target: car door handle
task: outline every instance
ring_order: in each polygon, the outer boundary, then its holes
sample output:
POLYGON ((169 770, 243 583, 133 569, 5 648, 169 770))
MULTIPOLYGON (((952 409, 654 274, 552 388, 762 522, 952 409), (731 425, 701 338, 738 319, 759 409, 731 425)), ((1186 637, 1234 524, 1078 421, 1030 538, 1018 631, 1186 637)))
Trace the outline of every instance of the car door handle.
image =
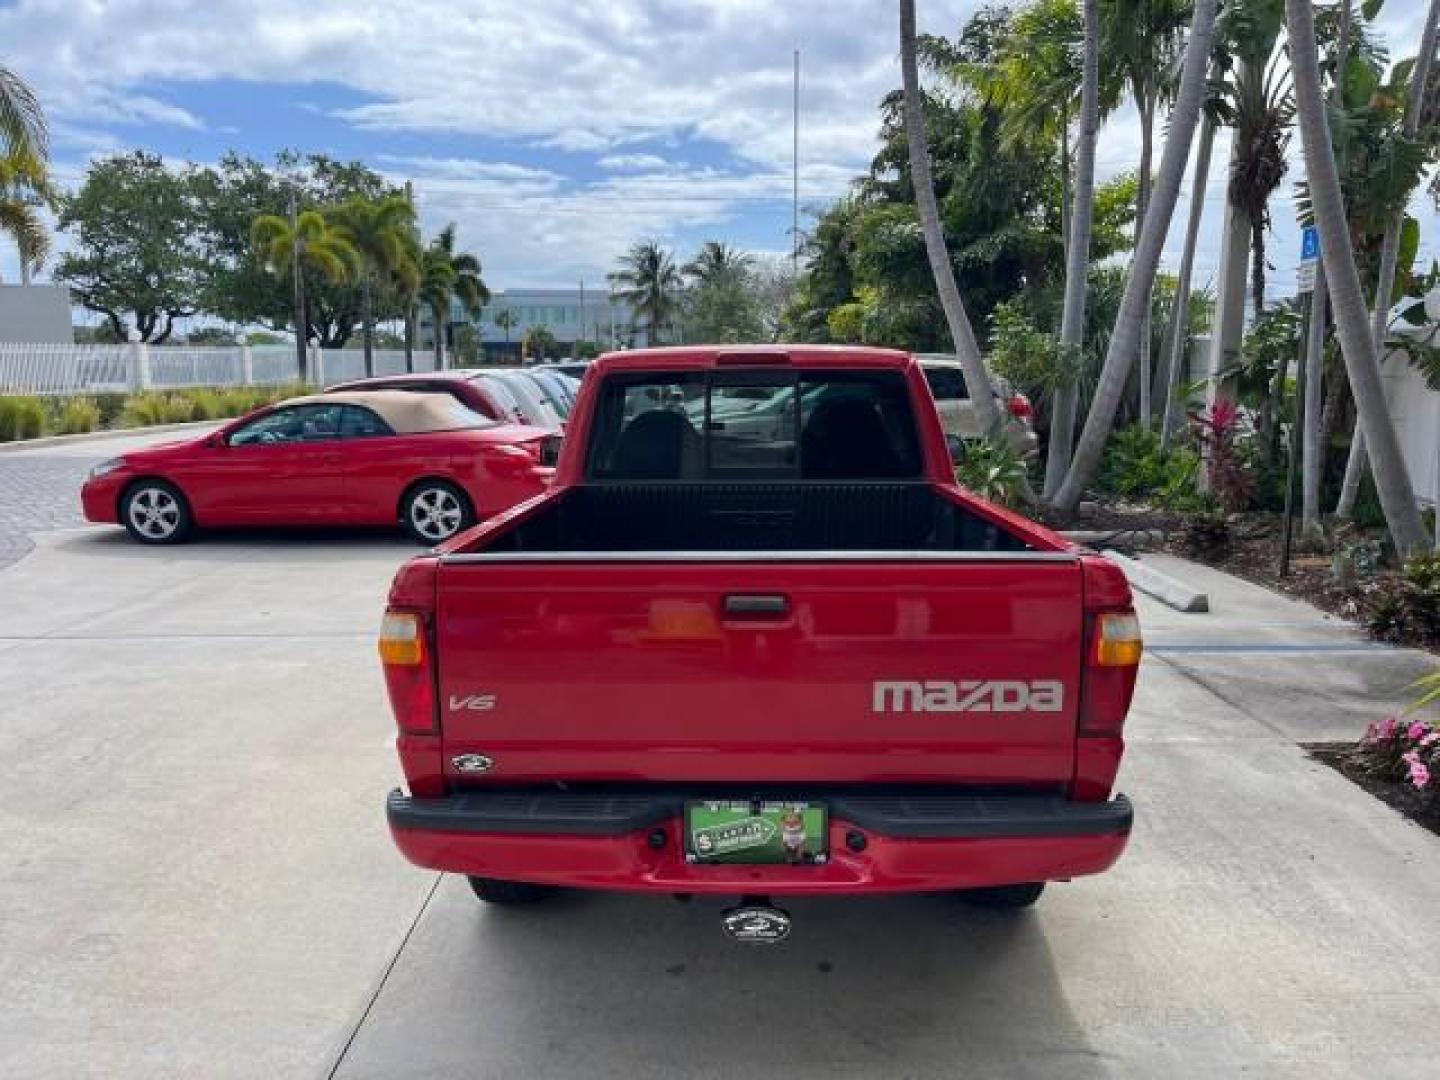
POLYGON ((759 620, 786 618, 790 613, 790 602, 788 597, 782 594, 758 594, 736 593, 726 595, 723 600, 723 612, 727 618, 759 620))

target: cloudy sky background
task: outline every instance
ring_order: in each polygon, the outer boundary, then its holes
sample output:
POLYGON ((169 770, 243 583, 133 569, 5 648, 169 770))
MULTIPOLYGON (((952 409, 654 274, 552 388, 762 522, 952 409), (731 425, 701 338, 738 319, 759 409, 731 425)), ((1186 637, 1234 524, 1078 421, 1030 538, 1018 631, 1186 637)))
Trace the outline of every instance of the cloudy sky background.
MULTIPOLYGON (((268 160, 286 146, 363 160, 396 179, 413 179, 426 231, 457 221, 462 244, 481 255, 491 287, 598 285, 621 252, 637 239, 654 236, 686 253, 713 237, 753 251, 787 252, 790 244, 792 49, 802 50, 801 207, 823 207, 841 194, 874 153, 878 100, 899 81, 894 0, 571 0, 409 0, 401 5, 338 0, 208 0, 0 0, 0 58, 34 84, 53 122, 55 167, 63 182, 75 183, 93 156, 140 146, 175 159, 209 162, 231 148, 268 160)), ((1271 244, 1277 289, 1287 290, 1298 255, 1290 182, 1300 174, 1298 133, 1271 244)), ((1140 147, 1136 117, 1128 109, 1103 129, 1097 169, 1102 178, 1135 165, 1140 147)), ((1209 280, 1217 263, 1226 143, 1217 144, 1198 260, 1198 281, 1209 280)), ((1397 58, 1417 49, 1423 6, 1418 0, 1389 0, 1380 26, 1397 58)), ((922 1, 921 29, 953 35, 979 4, 973 0, 922 1)), ((1427 196, 1418 200, 1426 260, 1440 253, 1440 222, 1427 196)), ((1188 177, 1164 259, 1172 269, 1178 258, 1188 200, 1188 177)), ((7 244, 0 253, 0 275, 15 280, 15 256, 7 244)))

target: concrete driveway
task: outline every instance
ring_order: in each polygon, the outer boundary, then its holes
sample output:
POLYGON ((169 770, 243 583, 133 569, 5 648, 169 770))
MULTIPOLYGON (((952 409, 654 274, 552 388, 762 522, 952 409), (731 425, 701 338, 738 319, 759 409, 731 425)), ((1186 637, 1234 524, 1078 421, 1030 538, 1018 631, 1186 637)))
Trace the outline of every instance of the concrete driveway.
MULTIPOLYGON (((0 1075, 34 1077, 1008 1077, 1417 1077, 1439 1060, 1440 843, 1305 754, 1296 741, 1350 737, 1395 702, 1429 657, 1376 647, 1310 608, 1196 567, 1167 564, 1211 590, 1213 614, 1187 616, 1143 604, 1148 644, 1121 785, 1138 804, 1132 848, 1111 875, 1051 888, 1035 911, 1014 918, 973 911, 945 897, 790 903, 798 924, 790 944, 774 950, 738 948, 719 935, 717 901, 575 895, 521 911, 482 910, 462 880, 412 870, 390 848, 381 801, 398 776, 372 638, 389 574, 413 550, 397 535, 224 535, 162 552, 132 545, 118 529, 43 528, 31 552, 0 573, 0 770, 0 985, 0 1075)), ((97 442, 64 449, 77 468, 117 448, 97 442)), ((26 459, 0 454, 0 491, 26 459)))

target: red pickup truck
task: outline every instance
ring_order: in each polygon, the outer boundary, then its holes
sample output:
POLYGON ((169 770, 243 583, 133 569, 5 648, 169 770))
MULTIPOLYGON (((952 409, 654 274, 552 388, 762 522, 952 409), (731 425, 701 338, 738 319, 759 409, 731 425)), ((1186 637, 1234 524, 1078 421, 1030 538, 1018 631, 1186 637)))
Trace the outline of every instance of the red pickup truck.
POLYGON ((483 901, 528 901, 557 886, 746 897, 725 924, 735 938, 770 941, 789 931, 771 896, 962 890, 973 900, 1013 908, 1034 902, 1046 882, 1105 871, 1122 854, 1132 822, 1131 803, 1111 794, 1142 646, 1129 590, 1119 568, 1026 519, 977 499, 956 485, 943 432, 921 368, 901 351, 806 346, 655 349, 603 356, 586 377, 551 489, 401 567, 392 586, 379 644, 409 793, 393 791, 386 808, 395 843, 415 865, 465 874, 483 901))

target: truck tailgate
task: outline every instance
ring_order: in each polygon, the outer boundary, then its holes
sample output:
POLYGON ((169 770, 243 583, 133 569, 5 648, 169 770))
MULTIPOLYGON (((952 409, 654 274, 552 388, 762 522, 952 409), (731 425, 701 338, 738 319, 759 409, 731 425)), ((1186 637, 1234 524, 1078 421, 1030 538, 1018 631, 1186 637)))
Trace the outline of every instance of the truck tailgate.
POLYGON ((436 618, 439 702, 446 766, 456 754, 483 754, 495 763, 486 780, 925 782, 965 777, 975 783, 1058 784, 1072 777, 1082 645, 1082 571, 1075 558, 1021 554, 1015 557, 911 559, 556 560, 455 557, 440 561, 436 618))

